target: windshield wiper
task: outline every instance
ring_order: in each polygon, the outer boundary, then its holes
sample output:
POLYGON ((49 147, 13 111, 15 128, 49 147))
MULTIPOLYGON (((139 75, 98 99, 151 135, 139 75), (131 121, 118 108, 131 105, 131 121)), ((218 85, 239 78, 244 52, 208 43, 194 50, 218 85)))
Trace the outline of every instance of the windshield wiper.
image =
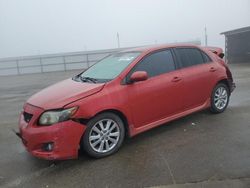
POLYGON ((78 77, 82 80, 80 81, 86 82, 90 81, 94 83, 97 83, 97 79, 89 77, 84 77, 80 76, 78 77))

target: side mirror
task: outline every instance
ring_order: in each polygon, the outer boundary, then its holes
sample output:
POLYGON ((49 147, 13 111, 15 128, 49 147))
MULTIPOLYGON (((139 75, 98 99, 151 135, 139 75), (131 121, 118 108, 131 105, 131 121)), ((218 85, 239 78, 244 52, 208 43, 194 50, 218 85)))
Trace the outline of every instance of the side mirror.
POLYGON ((130 77, 129 83, 130 82, 131 83, 141 81, 147 80, 148 79, 148 75, 147 72, 143 71, 137 71, 133 73, 132 74, 130 77))

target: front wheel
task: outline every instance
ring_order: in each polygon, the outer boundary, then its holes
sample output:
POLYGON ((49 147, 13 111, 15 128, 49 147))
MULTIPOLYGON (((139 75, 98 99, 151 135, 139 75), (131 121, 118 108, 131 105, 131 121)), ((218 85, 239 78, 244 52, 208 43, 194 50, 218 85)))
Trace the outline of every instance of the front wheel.
POLYGON ((229 89, 224 83, 221 83, 217 84, 212 93, 211 100, 211 106, 210 111, 214 113, 222 113, 227 107, 229 102, 230 92, 229 94, 229 89))
POLYGON ((106 112, 96 116, 87 123, 87 128, 84 134, 82 141, 82 145, 85 151, 91 156, 97 158, 105 157, 114 153, 119 149, 123 142, 125 134, 124 124, 120 117, 113 113, 107 112, 106 112))

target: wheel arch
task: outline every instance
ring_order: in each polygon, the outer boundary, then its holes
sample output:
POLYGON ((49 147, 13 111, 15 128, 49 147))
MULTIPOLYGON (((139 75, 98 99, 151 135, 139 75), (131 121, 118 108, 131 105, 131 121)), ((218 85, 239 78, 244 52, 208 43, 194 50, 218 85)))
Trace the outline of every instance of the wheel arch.
MULTIPOLYGON (((85 125, 87 124, 89 120, 98 115, 106 112, 109 112, 114 114, 121 118, 122 122, 123 120, 125 131, 125 136, 131 137, 129 136, 131 136, 129 126, 128 120, 124 113, 122 111, 115 109, 106 109, 102 110, 98 112, 89 118, 88 119, 84 119, 78 118, 81 119, 79 122, 85 125)), ((85 134, 81 135, 84 136, 84 135, 85 134)))
POLYGON ((124 113, 119 110, 115 109, 107 109, 103 110, 97 113, 95 116, 100 114, 103 113, 108 112, 113 113, 120 117, 124 124, 125 132, 125 136, 130 136, 130 132, 128 120, 124 113))
POLYGON ((221 113, 224 112, 224 111, 227 107, 229 102, 230 94, 231 94, 230 91, 230 86, 228 81, 225 77, 224 79, 219 80, 215 85, 211 95, 210 104, 210 111, 215 114, 221 113), (213 99, 214 95, 215 95, 216 89, 217 88, 219 84, 223 84, 224 85, 228 88, 228 92, 227 101, 224 107, 221 109, 216 106, 213 99))

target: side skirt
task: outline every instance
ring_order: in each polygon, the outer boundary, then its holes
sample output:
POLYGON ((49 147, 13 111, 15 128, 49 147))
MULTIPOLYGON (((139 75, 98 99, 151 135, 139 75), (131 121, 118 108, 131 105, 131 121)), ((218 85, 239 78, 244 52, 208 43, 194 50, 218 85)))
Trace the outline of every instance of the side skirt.
POLYGON ((134 126, 132 125, 128 126, 130 127, 130 135, 131 137, 148 130, 161 125, 168 122, 172 121, 179 118, 183 117, 192 113, 200 111, 209 107, 210 105, 210 97, 205 103, 200 106, 196 107, 192 109, 187 110, 183 112, 176 114, 173 115, 159 120, 151 123, 147 124, 144 126, 138 128, 134 128, 134 126))

